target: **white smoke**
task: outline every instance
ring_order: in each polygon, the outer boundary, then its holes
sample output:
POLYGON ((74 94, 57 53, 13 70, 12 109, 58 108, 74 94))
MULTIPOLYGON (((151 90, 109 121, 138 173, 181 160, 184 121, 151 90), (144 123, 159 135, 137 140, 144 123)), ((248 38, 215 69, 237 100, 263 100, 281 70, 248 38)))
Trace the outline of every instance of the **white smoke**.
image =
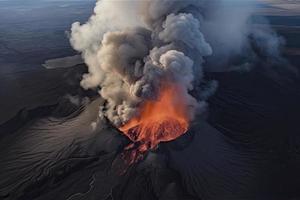
MULTIPOLYGON (((234 10, 225 16, 223 8, 216 7, 215 3, 222 3, 226 0, 140 0, 125 0, 121 1, 105 0, 99 0, 96 5, 94 13, 86 24, 81 25, 77 22, 72 25, 71 43, 74 48, 81 53, 89 69, 89 73, 84 75, 81 84, 84 88, 99 88, 99 94, 108 102, 100 108, 100 115, 107 118, 116 126, 120 126, 139 113, 139 106, 146 99, 156 98, 163 81, 167 80, 180 85, 185 91, 183 97, 187 99, 190 108, 194 112, 206 105, 205 101, 216 89, 218 83, 205 81, 205 71, 221 71, 225 68, 204 67, 206 57, 223 57, 219 61, 227 60, 230 56, 238 54, 249 47, 250 25, 246 22, 251 14, 252 8, 243 14, 234 10), (188 94, 196 88, 198 100, 188 94)), ((267 42, 261 48, 277 48, 276 37, 273 41, 267 42)), ((268 37, 268 32, 252 32, 254 38, 268 37)), ((272 51, 265 52, 272 53, 272 51)))

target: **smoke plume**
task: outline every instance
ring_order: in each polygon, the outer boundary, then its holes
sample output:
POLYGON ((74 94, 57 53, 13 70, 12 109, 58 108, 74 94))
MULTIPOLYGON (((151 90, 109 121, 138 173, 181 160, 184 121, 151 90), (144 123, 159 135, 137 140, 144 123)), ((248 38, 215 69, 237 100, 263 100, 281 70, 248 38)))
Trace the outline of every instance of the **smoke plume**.
POLYGON ((205 81, 205 75, 206 71, 220 71, 231 70, 225 65, 232 57, 243 56, 249 58, 247 62, 255 57, 251 44, 251 40, 258 42, 260 48, 268 57, 277 56, 280 41, 274 33, 268 30, 255 30, 249 21, 250 16, 254 11, 254 5, 249 5, 246 9, 241 11, 238 7, 226 6, 227 0, 127 0, 120 1, 108 0, 98 0, 94 12, 87 23, 83 24, 77 22, 72 25, 71 36, 71 43, 74 49, 81 52, 90 72, 84 75, 81 84, 85 89, 94 88, 99 89, 99 94, 107 101, 100 109, 100 116, 108 118, 113 124, 119 127, 138 114, 140 105, 147 99, 156 99, 162 84, 166 81, 174 83, 185 89, 183 94, 178 94, 185 98, 191 113, 190 121, 196 112, 201 112, 206 106, 206 99, 216 91, 217 83, 214 81, 205 81), (196 91, 197 98, 190 95, 191 91, 196 91))

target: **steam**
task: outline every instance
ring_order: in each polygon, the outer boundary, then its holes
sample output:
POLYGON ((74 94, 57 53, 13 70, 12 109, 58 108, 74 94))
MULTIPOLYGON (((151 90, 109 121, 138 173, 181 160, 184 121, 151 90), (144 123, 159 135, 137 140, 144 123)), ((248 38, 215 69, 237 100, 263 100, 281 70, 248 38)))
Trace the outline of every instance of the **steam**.
POLYGON ((78 21, 72 24, 71 43, 74 48, 81 53, 89 69, 89 73, 84 75, 81 84, 85 89, 98 88, 100 96, 107 101, 100 109, 100 116, 108 118, 114 125, 121 126, 133 117, 139 114, 139 107, 145 100, 156 98, 163 83, 167 81, 178 85, 184 89, 182 96, 186 101, 191 114, 191 120, 195 113, 205 109, 206 99, 213 94, 217 86, 216 81, 205 81, 205 72, 230 70, 218 62, 226 63, 231 57, 253 54, 250 37, 256 41, 267 39, 258 45, 267 56, 279 55, 277 50, 280 43, 277 37, 271 31, 255 30, 248 21, 254 9, 251 5, 246 11, 241 12, 235 8, 230 8, 225 12, 223 7, 218 7, 216 3, 223 3, 227 0, 181 0, 146 0, 140 1, 126 0, 120 1, 102 0, 97 2, 94 13, 86 24, 81 25, 78 21), (190 95, 191 91, 198 91, 197 99, 190 95), (205 64, 205 60, 209 60, 210 65, 205 64))

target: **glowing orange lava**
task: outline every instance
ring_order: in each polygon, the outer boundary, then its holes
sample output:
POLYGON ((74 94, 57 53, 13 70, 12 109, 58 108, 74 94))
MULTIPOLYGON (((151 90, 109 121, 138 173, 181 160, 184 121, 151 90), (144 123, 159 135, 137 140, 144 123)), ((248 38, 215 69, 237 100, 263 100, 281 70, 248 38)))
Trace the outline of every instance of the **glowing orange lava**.
POLYGON ((171 141, 177 138, 182 135, 187 131, 188 127, 187 103, 185 101, 186 98, 182 96, 184 93, 180 87, 174 84, 168 84, 162 88, 157 100, 149 100, 144 103, 141 108, 141 112, 139 116, 130 120, 127 124, 119 128, 133 143, 133 144, 127 147, 126 150, 135 149, 131 154, 129 160, 130 158, 131 162, 138 159, 139 155, 145 152, 149 149, 154 149, 161 142, 171 141), (139 147, 134 147, 136 143, 139 147))

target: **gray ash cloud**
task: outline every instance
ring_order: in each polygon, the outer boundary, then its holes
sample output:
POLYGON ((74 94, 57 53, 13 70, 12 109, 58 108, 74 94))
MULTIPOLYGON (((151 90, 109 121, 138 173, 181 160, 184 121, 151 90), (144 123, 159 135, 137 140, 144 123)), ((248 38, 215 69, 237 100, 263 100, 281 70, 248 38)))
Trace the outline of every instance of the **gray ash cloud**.
MULTIPOLYGON (((267 57, 274 58, 280 57, 279 48, 281 41, 271 29, 254 29, 249 19, 255 10, 255 2, 243 7, 227 6, 227 0, 186 0, 182 1, 174 0, 145 0, 141 1, 125 0, 121 1, 103 0, 97 2, 93 14, 85 24, 75 22, 72 26, 70 41, 75 50, 81 52, 90 72, 84 75, 80 85, 85 88, 99 88, 99 94, 107 101, 100 109, 100 116, 108 118, 114 125, 120 126, 139 113, 139 106, 147 99, 155 99, 159 92, 163 81, 167 79, 183 88, 185 92, 181 95, 185 98, 191 113, 191 120, 195 114, 206 108, 206 99, 213 94, 218 83, 205 80, 206 72, 233 70, 231 66, 223 65, 234 57, 246 57, 247 64, 256 59, 255 52, 252 47, 253 40, 256 45, 267 57), (198 94, 196 98, 190 94, 196 87, 198 94)), ((240 67, 235 65, 235 69, 240 67)))

